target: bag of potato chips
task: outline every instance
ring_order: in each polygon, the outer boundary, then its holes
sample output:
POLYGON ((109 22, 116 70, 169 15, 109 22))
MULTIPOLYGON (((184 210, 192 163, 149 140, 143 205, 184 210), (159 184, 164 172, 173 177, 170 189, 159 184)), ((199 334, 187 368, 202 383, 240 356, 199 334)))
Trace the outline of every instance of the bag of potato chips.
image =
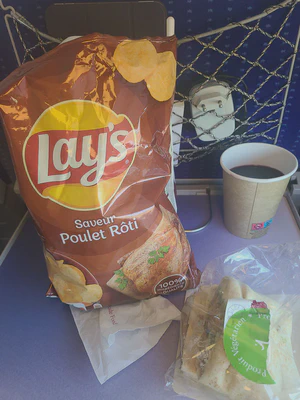
POLYGON ((112 305, 195 287, 199 281, 199 273, 194 264, 189 244, 184 231, 165 192, 171 173, 170 134, 170 118, 176 75, 176 37, 134 40, 97 34, 92 34, 63 44, 39 58, 23 65, 0 83, 0 111, 22 194, 33 218, 44 245, 45 256, 51 285, 49 296, 58 295, 62 301, 82 308, 112 305))

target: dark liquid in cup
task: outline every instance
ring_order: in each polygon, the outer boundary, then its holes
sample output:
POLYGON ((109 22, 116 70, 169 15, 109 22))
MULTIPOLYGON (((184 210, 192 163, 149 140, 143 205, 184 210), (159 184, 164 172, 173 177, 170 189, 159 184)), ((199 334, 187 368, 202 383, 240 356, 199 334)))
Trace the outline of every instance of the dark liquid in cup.
POLYGON ((238 166, 231 169, 231 171, 239 175, 246 177, 260 179, 270 179, 279 177, 284 175, 282 172, 274 168, 266 166, 256 165, 241 165, 243 166, 238 166))

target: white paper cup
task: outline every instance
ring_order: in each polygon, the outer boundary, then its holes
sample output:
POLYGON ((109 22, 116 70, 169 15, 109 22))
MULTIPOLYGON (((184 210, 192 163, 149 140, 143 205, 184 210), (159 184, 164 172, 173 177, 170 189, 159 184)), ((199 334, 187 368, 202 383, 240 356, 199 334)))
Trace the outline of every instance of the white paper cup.
POLYGON ((259 143, 247 143, 234 146, 225 151, 222 155, 220 160, 223 171, 224 209, 224 220, 226 228, 235 235, 244 238, 257 238, 265 235, 276 213, 279 204, 285 192, 286 188, 291 176, 297 171, 298 166, 298 162, 295 156, 285 149, 274 145, 259 143), (233 167, 252 165, 267 166, 281 171, 284 175, 276 178, 268 179, 262 179, 250 178, 239 175, 231 171, 233 167))

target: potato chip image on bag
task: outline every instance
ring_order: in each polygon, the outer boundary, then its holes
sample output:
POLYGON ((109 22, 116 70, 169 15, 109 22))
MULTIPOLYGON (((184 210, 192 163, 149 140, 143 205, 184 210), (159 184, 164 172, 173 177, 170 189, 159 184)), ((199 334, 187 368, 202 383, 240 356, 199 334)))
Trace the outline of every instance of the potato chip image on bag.
POLYGON ((169 100, 172 96, 174 92, 176 79, 176 61, 173 52, 168 51, 158 54, 158 61, 156 66, 152 73, 148 76, 145 79, 147 86, 152 97, 159 101, 164 101, 169 100))
POLYGON ((54 286, 57 293, 62 301, 69 304, 82 303, 86 305, 90 305, 97 302, 101 299, 103 292, 100 286, 96 284, 91 284, 87 285, 84 274, 77 268, 71 265, 65 264, 63 260, 57 260, 48 252, 44 252, 48 270, 49 278, 54 286))
POLYGON ((153 72, 158 62, 157 52, 153 44, 148 40, 145 39, 141 40, 127 40, 121 42, 117 47, 114 52, 113 60, 117 69, 120 73, 128 82, 135 83, 142 81, 153 72))
POLYGON ((95 33, 66 42, 40 57, 21 66, 0 83, 0 114, 14 164, 22 196, 35 222, 42 239, 50 283, 49 297, 58 296, 62 302, 86 309, 125 303, 195 287, 199 283, 200 275, 183 228, 166 193, 166 188, 172 172, 170 122, 176 74, 176 37, 161 37, 132 40, 95 33))

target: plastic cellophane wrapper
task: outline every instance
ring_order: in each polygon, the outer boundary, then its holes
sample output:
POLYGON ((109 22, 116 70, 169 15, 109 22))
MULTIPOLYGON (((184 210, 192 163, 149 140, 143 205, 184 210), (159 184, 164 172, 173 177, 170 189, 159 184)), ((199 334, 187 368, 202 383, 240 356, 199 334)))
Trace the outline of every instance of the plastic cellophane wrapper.
POLYGON ((166 385, 177 393, 194 399, 269 400, 293 400, 300 399, 300 343, 299 339, 300 315, 300 243, 276 245, 251 246, 235 253, 217 258, 209 263, 203 273, 199 287, 187 294, 185 304, 182 312, 180 340, 176 362, 170 368, 166 376, 166 385))
POLYGON ((199 284, 200 274, 196 267, 188 240, 174 208, 174 191, 170 121, 176 80, 176 37, 160 37, 131 40, 127 38, 93 33, 61 44, 42 56, 21 66, 0 83, 0 115, 14 164, 21 194, 35 223, 44 246, 44 252, 51 286, 47 293, 49 297, 58 296, 63 302, 85 310, 117 305, 193 288, 199 284))

